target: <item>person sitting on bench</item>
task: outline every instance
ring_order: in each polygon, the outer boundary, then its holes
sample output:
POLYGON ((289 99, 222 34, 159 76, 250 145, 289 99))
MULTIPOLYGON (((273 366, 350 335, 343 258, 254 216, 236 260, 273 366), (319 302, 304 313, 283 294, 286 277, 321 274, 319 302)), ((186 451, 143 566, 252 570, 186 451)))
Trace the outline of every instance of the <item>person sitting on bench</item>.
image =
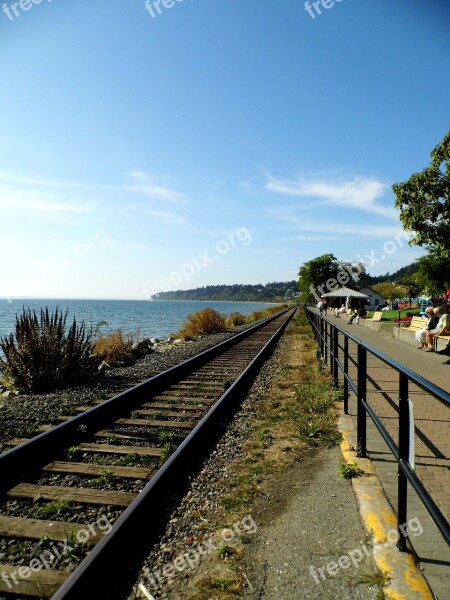
POLYGON ((347 324, 352 324, 354 319, 358 317, 358 311, 356 308, 353 313, 347 322, 347 324))
POLYGON ((356 320, 356 324, 359 324, 359 320, 360 318, 365 319, 367 316, 367 312, 364 306, 361 306, 357 312, 356 320))
POLYGON ((425 312, 428 318, 428 320, 425 328, 422 329, 415 332, 415 337, 418 344, 417 349, 422 349, 426 348, 426 333, 430 331, 435 329, 438 323, 439 319, 433 312, 433 307, 427 307, 425 312))
POLYGON ((450 314, 446 314, 443 307, 440 306, 433 309, 434 313, 440 317, 437 325, 435 329, 427 332, 426 335, 427 347, 423 350, 426 352, 434 352, 433 344, 434 342, 434 338, 440 335, 442 336, 450 334, 450 314))

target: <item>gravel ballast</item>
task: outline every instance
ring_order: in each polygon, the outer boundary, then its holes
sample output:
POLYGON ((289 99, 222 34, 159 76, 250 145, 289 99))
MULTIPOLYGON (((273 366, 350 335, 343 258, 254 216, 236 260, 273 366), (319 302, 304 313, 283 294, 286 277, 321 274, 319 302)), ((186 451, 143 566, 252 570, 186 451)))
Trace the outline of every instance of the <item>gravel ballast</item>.
POLYGON ((77 387, 46 394, 18 395, 10 395, 6 398, 0 394, 0 453, 8 449, 4 442, 12 438, 32 437, 37 432, 30 432, 33 426, 45 424, 58 424, 57 416, 77 414, 76 409, 79 406, 89 405, 92 401, 109 397, 135 385, 156 374, 176 365, 185 360, 224 341, 255 324, 237 327, 228 332, 213 334, 206 336, 194 341, 185 342, 181 344, 163 343, 158 345, 151 353, 131 366, 117 368, 106 372, 93 387, 77 387))

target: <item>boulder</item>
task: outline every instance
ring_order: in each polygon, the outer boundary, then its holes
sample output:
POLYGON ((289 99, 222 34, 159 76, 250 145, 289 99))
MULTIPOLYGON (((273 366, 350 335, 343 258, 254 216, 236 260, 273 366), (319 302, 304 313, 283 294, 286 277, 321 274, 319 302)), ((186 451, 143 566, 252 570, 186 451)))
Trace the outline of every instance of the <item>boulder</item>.
POLYGON ((153 351, 153 345, 150 339, 147 338, 134 343, 131 351, 134 358, 135 359, 141 358, 147 355, 153 351))

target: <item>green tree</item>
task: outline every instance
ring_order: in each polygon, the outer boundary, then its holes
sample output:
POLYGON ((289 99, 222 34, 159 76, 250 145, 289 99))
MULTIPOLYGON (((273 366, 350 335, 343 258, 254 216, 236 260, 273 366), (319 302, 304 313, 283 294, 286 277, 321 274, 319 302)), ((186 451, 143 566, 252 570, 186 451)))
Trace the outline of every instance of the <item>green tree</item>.
POLYGON ((402 297, 405 293, 405 289, 401 286, 394 284, 390 282, 384 282, 375 284, 371 287, 386 300, 391 299, 398 297, 402 297))
POLYGON ((301 292, 301 300, 304 302, 311 302, 318 301, 322 295, 332 291, 342 286, 346 286, 353 281, 359 281, 362 274, 365 274, 365 266, 360 263, 352 263, 338 260, 333 254, 324 254, 305 263, 300 267, 299 272, 298 286, 301 292))
POLYGON ((445 290, 450 288, 450 258, 442 257, 431 253, 426 256, 422 257, 417 260, 418 270, 414 276, 414 279, 417 283, 421 292, 425 295, 441 295, 445 290))
POLYGON ((411 306, 413 297, 416 298, 420 291, 420 286, 414 279, 405 278, 397 281, 397 285, 403 290, 403 295, 409 298, 409 305, 411 306))
POLYGON ((398 184, 394 184, 392 188, 396 196, 395 205, 400 211, 400 218, 406 230, 414 232, 414 236, 410 243, 422 246, 431 246, 434 251, 446 256, 450 256, 450 131, 431 153, 432 159, 430 165, 421 172, 413 174, 408 181, 398 184))
POLYGON ((335 280, 339 270, 339 263, 336 257, 332 254, 324 254, 305 263, 300 267, 299 272, 298 286, 301 293, 301 300, 305 302, 310 302, 317 301, 324 292, 332 290, 327 289, 326 291, 318 288, 325 286, 327 281, 335 280))

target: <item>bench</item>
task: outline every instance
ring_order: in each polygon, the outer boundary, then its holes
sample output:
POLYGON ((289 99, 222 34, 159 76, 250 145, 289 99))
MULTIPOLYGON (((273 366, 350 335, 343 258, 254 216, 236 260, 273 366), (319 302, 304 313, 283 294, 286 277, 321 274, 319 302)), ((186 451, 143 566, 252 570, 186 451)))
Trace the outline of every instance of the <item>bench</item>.
POLYGON ((371 319, 368 320, 374 322, 379 322, 382 320, 383 314, 381 311, 375 311, 371 319))
POLYGON ((414 333, 422 329, 425 329, 427 324, 428 319, 420 317, 421 316, 413 316, 411 321, 408 327, 403 330, 408 331, 410 331, 414 333))

